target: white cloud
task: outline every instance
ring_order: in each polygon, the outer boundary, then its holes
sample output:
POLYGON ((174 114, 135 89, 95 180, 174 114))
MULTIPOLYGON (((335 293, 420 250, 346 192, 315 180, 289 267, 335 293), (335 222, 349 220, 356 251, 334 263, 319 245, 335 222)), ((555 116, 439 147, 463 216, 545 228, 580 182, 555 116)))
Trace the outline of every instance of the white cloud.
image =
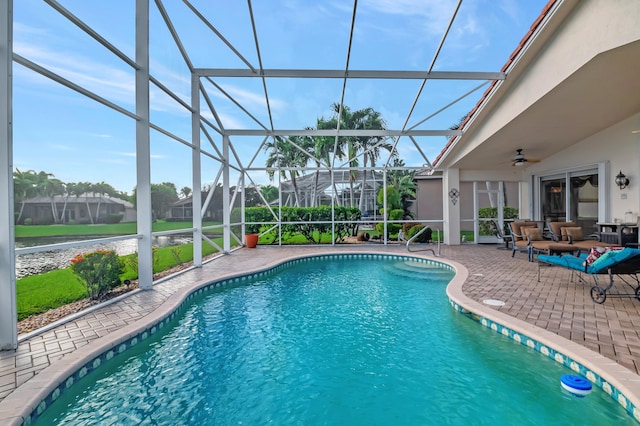
MULTIPOLYGON (((113 154, 127 157, 131 157, 135 158, 137 153, 133 152, 114 152, 113 154)), ((168 157, 167 155, 151 154, 150 157, 152 159, 163 159, 168 157)))

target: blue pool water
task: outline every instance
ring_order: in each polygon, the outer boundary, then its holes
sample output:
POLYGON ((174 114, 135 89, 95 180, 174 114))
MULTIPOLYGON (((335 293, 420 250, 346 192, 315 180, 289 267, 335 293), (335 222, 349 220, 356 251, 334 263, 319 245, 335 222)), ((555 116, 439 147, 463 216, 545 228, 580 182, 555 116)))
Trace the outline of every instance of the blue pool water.
POLYGON ((108 361, 64 393, 40 417, 36 424, 101 425, 290 425, 471 425, 619 425, 636 423, 612 398, 596 387, 588 397, 576 398, 560 388, 560 376, 571 372, 554 361, 487 328, 451 309, 444 290, 453 272, 415 261, 375 259, 315 260, 298 263, 283 270, 231 286, 219 287, 196 299, 163 335, 157 335, 108 361))

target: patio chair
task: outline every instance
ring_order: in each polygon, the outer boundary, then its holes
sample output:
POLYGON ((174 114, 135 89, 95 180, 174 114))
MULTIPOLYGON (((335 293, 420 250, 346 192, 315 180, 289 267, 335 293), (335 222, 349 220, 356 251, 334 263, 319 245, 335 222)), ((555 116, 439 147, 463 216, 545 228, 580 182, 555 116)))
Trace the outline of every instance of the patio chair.
POLYGON ((569 244, 573 246, 578 250, 583 251, 589 251, 593 246, 604 247, 619 246, 616 244, 608 243, 600 241, 600 236, 596 233, 585 235, 583 231, 583 228, 574 222, 549 222, 548 228, 552 239, 557 242, 564 244, 569 244))
POLYGON ((500 238, 504 243, 504 247, 498 247, 498 249, 503 250, 508 250, 510 249, 509 245, 513 239, 510 235, 505 235, 497 221, 496 221, 492 219, 491 222, 492 227, 493 225, 493 230, 496 234, 496 237, 500 238))
POLYGON ((607 297, 640 298, 640 281, 637 274, 640 273, 640 249, 627 247, 623 248, 618 246, 608 250, 593 250, 589 255, 583 254, 579 256, 567 255, 556 256, 552 255, 538 255, 538 281, 540 281, 540 269, 543 264, 551 266, 559 266, 592 276, 595 285, 591 287, 590 296, 594 302, 600 304, 604 303, 607 297), (614 282, 614 275, 633 289, 632 293, 607 293, 612 289, 614 282), (606 274, 610 279, 606 286, 600 285, 598 277, 606 274), (592 254, 596 251, 602 251, 599 257, 592 259, 592 254))
POLYGON ((531 244, 532 240, 543 240, 543 229, 538 226, 538 222, 534 221, 515 221, 508 224, 512 240, 512 257, 514 257, 517 251, 522 251, 527 252, 529 260, 532 261, 533 254, 531 244))

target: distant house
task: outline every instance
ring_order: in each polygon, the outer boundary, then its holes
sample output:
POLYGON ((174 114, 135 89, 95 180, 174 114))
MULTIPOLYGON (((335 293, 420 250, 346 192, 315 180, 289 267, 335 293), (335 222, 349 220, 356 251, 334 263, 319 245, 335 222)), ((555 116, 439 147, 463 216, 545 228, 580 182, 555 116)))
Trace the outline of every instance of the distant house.
POLYGON ((73 223, 81 224, 100 223, 106 223, 111 215, 122 215, 122 222, 136 221, 136 210, 131 202, 117 198, 104 195, 100 196, 89 194, 78 196, 65 196, 59 195, 52 197, 40 196, 25 200, 17 207, 17 223, 24 223, 29 220, 34 224, 73 223))
POLYGON ((383 174, 378 171, 358 171, 353 174, 348 170, 334 170, 333 175, 325 170, 318 173, 309 173, 297 178, 295 188, 292 181, 284 181, 280 183, 283 206, 297 206, 306 207, 316 205, 330 205, 333 197, 341 205, 349 205, 353 202, 355 206, 360 206, 360 197, 364 192, 364 198, 361 205, 364 213, 372 216, 376 214, 377 209, 377 194, 383 185, 383 174), (362 190, 364 181, 364 191, 362 190))
POLYGON ((179 221, 191 221, 193 218, 193 206, 192 197, 190 196, 177 201, 173 204, 166 220, 179 221))
MULTIPOLYGON (((193 221, 193 201, 192 196, 188 196, 173 203, 170 210, 167 215, 166 220, 171 221, 193 221)), ((202 220, 211 221, 222 221, 222 205, 216 205, 212 202, 208 207, 202 220)), ((206 200, 206 193, 204 193, 202 200, 206 200)))

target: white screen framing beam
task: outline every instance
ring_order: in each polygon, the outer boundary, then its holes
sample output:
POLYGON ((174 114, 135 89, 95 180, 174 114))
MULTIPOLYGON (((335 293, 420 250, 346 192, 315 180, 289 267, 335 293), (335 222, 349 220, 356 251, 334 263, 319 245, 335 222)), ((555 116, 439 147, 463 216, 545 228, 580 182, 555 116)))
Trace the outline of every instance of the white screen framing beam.
POLYGON ((17 326, 16 281, 15 264, 13 190, 12 117, 12 8, 13 4, 12 0, 0 1, 0 93, 5 93, 0 98, 0 170, 4 171, 0 177, 0 200, 8 200, 8 202, 0 202, 0 228, 8 231, 0 233, 0 350, 17 349, 17 326))
POLYGON ((268 78, 300 78, 333 79, 353 78, 358 79, 392 79, 396 80, 405 79, 426 80, 430 79, 447 80, 503 80, 507 77, 505 72, 468 72, 446 71, 405 71, 383 70, 317 70, 295 69, 266 69, 259 71, 253 71, 249 69, 226 69, 196 68, 193 72, 197 75, 204 77, 218 77, 253 78, 261 77, 268 78))
POLYGON ((150 130, 150 93, 149 66, 150 62, 149 55, 149 0, 136 0, 136 62, 139 67, 136 71, 135 77, 136 85, 135 89, 136 97, 136 113, 139 118, 136 123, 136 159, 137 181, 137 232, 142 237, 138 241, 138 265, 139 287, 145 290, 151 289, 153 284, 152 218, 151 197, 150 130))
POLYGON ((327 130, 310 130, 305 129, 291 130, 261 130, 239 129, 227 129, 223 132, 227 135, 250 136, 367 136, 372 137, 415 136, 462 136, 462 130, 409 130, 405 131, 395 130, 355 130, 343 129, 337 130, 333 129, 327 130))

